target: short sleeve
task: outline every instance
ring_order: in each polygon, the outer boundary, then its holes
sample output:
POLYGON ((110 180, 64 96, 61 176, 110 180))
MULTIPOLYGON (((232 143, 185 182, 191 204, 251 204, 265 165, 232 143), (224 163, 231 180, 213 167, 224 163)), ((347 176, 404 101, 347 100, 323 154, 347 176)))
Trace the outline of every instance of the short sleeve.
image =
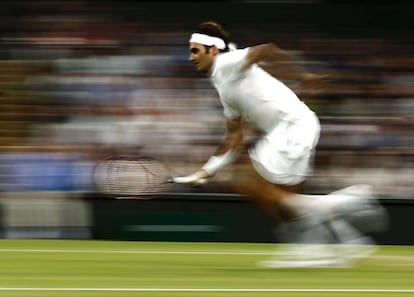
POLYGON ((229 80, 236 79, 244 72, 246 63, 246 57, 248 52, 248 48, 240 49, 232 52, 228 52, 221 55, 217 58, 215 68, 213 71, 213 75, 221 79, 229 80))

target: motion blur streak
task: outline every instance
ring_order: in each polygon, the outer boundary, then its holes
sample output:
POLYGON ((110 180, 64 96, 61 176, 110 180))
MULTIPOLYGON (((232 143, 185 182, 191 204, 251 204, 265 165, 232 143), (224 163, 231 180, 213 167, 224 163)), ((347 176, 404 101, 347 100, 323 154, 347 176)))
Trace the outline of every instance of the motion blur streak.
MULTIPOLYGON (((306 192, 324 193, 355 182, 372 184, 380 195, 391 197, 411 197, 414 185, 409 177, 414 176, 413 118, 414 104, 414 46, 412 42, 412 22, 404 5, 369 7, 363 4, 329 4, 318 1, 304 1, 299 4, 232 1, 214 5, 206 3, 163 4, 163 12, 175 9, 173 16, 159 11, 157 4, 122 1, 106 1, 97 6, 91 1, 7 1, 2 3, 2 22, 0 60, 0 122, 0 190, 4 192, 25 191, 29 192, 44 191, 82 192, 91 190, 87 177, 94 160, 113 152, 148 154, 160 158, 182 173, 197 168, 211 153, 220 139, 223 119, 217 97, 206 78, 196 76, 187 54, 188 34, 204 13, 211 13, 212 18, 225 19, 235 43, 243 47, 260 42, 272 40, 306 62, 304 66, 315 72, 329 74, 332 80, 318 90, 308 90, 292 85, 320 116, 322 123, 322 135, 316 158, 315 174, 306 185, 306 192), (237 14, 230 13, 235 2, 239 9, 237 14), (353 16, 352 26, 347 22, 350 11, 353 16)), ((227 188, 211 186, 211 191, 226 192, 227 188)), ((224 172, 217 179, 227 179, 224 172)))

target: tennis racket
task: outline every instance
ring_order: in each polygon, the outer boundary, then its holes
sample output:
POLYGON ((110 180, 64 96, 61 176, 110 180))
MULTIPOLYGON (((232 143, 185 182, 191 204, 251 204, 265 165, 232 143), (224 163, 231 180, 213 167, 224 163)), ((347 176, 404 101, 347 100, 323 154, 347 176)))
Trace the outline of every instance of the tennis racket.
POLYGON ((97 191, 107 196, 119 199, 149 199, 158 196, 167 191, 172 184, 176 183, 185 183, 185 180, 180 182, 180 178, 176 179, 171 175, 171 171, 161 162, 151 157, 146 157, 126 155, 114 155, 98 162, 95 166, 92 173, 93 185, 97 191))

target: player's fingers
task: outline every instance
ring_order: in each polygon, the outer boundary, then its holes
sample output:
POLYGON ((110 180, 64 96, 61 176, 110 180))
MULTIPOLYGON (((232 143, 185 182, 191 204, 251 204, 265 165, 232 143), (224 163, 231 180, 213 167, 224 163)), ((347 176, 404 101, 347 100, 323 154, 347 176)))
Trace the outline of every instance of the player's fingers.
POLYGON ((206 178, 203 178, 199 179, 191 183, 191 185, 195 187, 199 187, 205 185, 208 181, 208 179, 206 178))
POLYGON ((209 180, 206 178, 199 178, 201 177, 197 174, 192 174, 192 175, 180 177, 176 177, 172 178, 172 180, 174 183, 183 184, 188 184, 194 186, 200 186, 205 184, 209 180))
POLYGON ((201 178, 198 173, 198 172, 187 176, 178 177, 174 177, 173 180, 173 182, 183 184, 189 184, 194 183, 201 178))

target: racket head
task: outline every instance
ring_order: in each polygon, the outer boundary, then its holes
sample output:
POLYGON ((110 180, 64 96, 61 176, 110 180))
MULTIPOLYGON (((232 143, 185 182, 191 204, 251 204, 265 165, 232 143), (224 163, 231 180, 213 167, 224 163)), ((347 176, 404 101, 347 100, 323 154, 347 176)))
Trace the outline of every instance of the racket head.
POLYGON ((92 173, 92 182, 96 191, 103 194, 108 197, 119 199, 150 199, 158 196, 162 193, 167 191, 171 182, 171 178, 169 174, 169 170, 159 161, 151 157, 124 155, 115 155, 106 158, 96 163, 92 173))

